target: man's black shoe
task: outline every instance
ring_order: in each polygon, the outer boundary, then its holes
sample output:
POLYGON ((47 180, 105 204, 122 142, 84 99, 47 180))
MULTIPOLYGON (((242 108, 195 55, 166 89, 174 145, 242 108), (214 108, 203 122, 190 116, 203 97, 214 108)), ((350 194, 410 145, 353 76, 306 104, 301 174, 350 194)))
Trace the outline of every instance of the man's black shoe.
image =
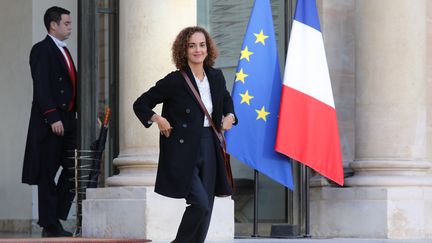
POLYGON ((72 236, 72 233, 65 230, 63 228, 60 222, 58 222, 58 224, 47 227, 44 227, 42 231, 42 237, 68 237, 72 236))
POLYGON ((52 236, 51 233, 52 232, 50 232, 44 227, 42 231, 41 237, 54 237, 56 236, 52 236))
POLYGON ((51 227, 44 227, 42 231, 42 237, 60 237, 62 236, 58 234, 58 232, 51 227))
POLYGON ((56 226, 58 233, 62 236, 71 236, 74 235, 70 232, 65 230, 64 229, 60 221, 57 221, 57 225, 56 226))

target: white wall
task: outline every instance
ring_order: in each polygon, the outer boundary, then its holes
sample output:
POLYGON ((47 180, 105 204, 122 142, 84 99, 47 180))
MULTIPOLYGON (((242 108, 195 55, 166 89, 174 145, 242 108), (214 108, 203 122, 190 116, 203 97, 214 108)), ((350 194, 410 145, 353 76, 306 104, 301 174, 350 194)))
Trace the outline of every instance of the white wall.
POLYGON ((31 216, 31 188, 21 184, 21 172, 28 121, 29 109, 31 102, 31 85, 30 72, 28 62, 28 57, 32 39, 32 21, 31 16, 32 2, 24 0, 9 0, 7 1, 0 1, 0 28, 2 32, 0 43, 0 112, 1 116, 0 135, 0 206, 0 219, 23 219, 31 216))
POLYGON ((29 65, 29 55, 32 45, 45 37, 46 31, 43 25, 43 15, 46 9, 54 5, 63 7, 71 11, 74 31, 68 43, 74 59, 76 62, 77 44, 77 1, 17 0, 1 0, 0 5, 0 28, 2 32, 0 39, 0 112, 1 116, 0 129, 0 224, 0 230, 10 229, 10 226, 4 226, 4 222, 15 221, 13 224, 16 229, 22 229, 22 223, 38 215, 32 208, 38 209, 34 204, 38 199, 32 195, 32 187, 21 183, 21 173, 32 98, 32 83, 29 65))

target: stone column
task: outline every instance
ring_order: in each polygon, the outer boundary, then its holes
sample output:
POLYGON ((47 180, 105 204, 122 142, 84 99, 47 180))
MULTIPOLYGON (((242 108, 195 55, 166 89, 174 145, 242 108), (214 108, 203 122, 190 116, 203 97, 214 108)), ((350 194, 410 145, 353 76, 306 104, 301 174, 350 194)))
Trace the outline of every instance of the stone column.
POLYGON ((356 149, 355 162, 351 164, 356 176, 347 180, 347 186, 401 186, 431 184, 432 178, 424 177, 431 164, 427 159, 427 119, 426 94, 427 90, 426 65, 427 54, 425 1, 418 1, 414 4, 407 0, 400 0, 396 2, 389 0, 385 1, 357 1, 357 7, 356 84, 356 149))
MULTIPOLYGON (((128 0, 120 2, 120 25, 120 51, 120 97, 119 101, 120 153, 113 163, 119 168, 120 173, 107 179, 108 188, 91 189, 87 190, 87 199, 83 204, 83 235, 95 237, 133 237, 146 238, 155 241, 169 241, 173 240, 186 205, 184 200, 175 200, 163 197, 153 192, 156 175, 158 159, 159 134, 157 126, 153 126, 149 129, 144 128, 135 115, 132 108, 132 104, 138 97, 175 68, 171 60, 171 46, 178 32, 186 26, 196 25, 197 8, 195 0, 156 1, 128 0)), ((216 199, 213 216, 209 232, 208 239, 213 240, 232 239, 234 234, 234 209, 233 200, 227 199, 216 199)), ((160 113, 160 107, 156 107, 156 112, 160 113)))
POLYGON ((325 236, 408 239, 413 238, 432 239, 432 220, 427 216, 432 214, 432 177, 430 173, 431 164, 427 154, 430 149, 427 137, 431 135, 428 129, 427 112, 432 108, 427 106, 427 49, 427 22, 426 13, 427 1, 420 0, 413 4, 408 0, 384 0, 380 1, 362 0, 356 2, 356 66, 355 157, 350 166, 354 172, 354 176, 346 179, 345 184, 348 188, 313 188, 313 213, 316 217, 312 227, 316 234, 325 236), (338 210, 345 214, 337 214, 338 210))

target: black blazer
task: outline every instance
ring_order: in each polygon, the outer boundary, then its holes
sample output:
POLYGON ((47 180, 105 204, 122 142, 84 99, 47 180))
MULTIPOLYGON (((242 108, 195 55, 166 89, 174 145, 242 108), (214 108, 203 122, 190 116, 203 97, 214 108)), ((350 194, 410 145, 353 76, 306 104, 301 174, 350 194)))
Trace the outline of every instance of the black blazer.
MULTIPOLYGON (((22 178, 22 182, 33 185, 37 183, 40 165, 44 161, 40 161, 40 154, 50 152, 42 150, 41 143, 51 130, 50 124, 55 122, 61 120, 64 112, 68 112, 69 105, 73 97, 74 88, 68 71, 67 64, 62 53, 48 34, 45 39, 37 43, 32 47, 30 55, 30 65, 33 84, 33 98, 25 152, 22 178)), ((76 70, 73 64, 75 73, 76 78, 76 70)), ((65 130, 67 128, 64 122, 65 130)))
MULTIPOLYGON (((187 196, 196 160, 197 160, 199 146, 203 124, 204 114, 201 108, 187 84, 180 71, 175 71, 158 81, 155 86, 151 88, 137 99, 133 106, 136 115, 145 127, 151 127, 150 119, 155 112, 152 110, 158 103, 163 103, 162 112, 162 116, 168 120, 173 128, 170 137, 160 136, 160 149, 158 169, 155 187, 155 192, 165 196, 176 198, 183 198, 187 196)), ((213 106, 212 118, 217 127, 221 127, 222 116, 228 113, 234 113, 233 102, 229 93, 226 88, 226 82, 221 70, 209 67, 205 67, 205 71, 209 82, 213 106)), ((217 149, 217 178, 216 182, 215 195, 230 195, 232 192, 225 173, 222 156, 219 147, 217 149)), ((186 72, 198 91, 192 72, 188 67, 186 72)), ((214 135, 215 145, 218 146, 217 138, 214 135)))

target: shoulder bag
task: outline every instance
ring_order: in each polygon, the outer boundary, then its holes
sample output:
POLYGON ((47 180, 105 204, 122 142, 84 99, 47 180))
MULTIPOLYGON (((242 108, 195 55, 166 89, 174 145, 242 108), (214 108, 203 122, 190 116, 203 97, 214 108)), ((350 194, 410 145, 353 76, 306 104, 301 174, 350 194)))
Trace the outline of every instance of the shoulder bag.
POLYGON ((231 187, 233 192, 235 191, 234 184, 230 162, 230 155, 227 153, 226 148, 226 144, 225 139, 223 133, 219 132, 214 123, 211 117, 201 99, 196 89, 191 82, 191 81, 185 72, 182 70, 181 72, 188 85, 192 91, 195 97, 200 105, 212 128, 217 138, 218 138, 222 156, 224 161, 224 165, 227 177, 228 182, 231 187))

